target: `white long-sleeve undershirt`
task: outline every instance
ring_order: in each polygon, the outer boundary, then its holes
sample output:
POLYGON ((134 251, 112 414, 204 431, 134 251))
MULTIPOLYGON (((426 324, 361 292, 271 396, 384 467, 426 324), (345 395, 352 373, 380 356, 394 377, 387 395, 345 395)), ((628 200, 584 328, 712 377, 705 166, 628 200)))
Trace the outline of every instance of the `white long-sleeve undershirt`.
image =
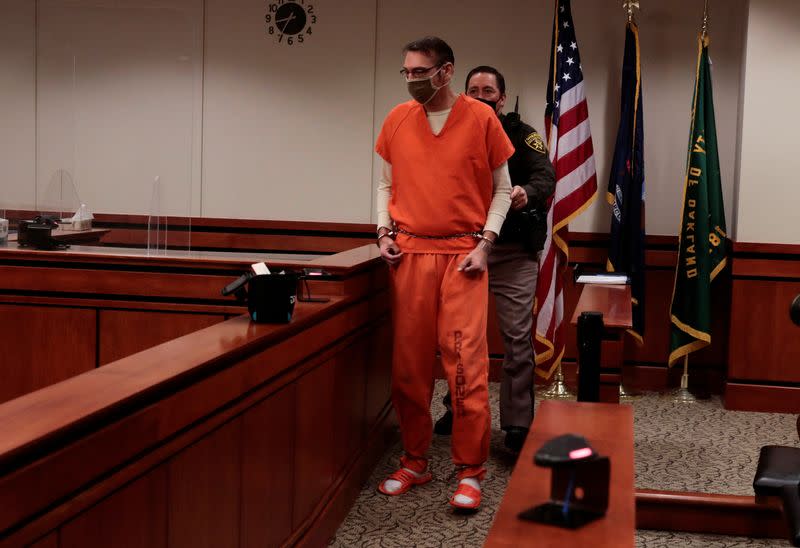
MULTIPOLYGON (((499 234, 511 202, 511 182, 507 162, 503 164, 493 171, 493 194, 483 231, 489 231, 499 234)), ((392 176, 392 165, 384 160, 378 184, 376 200, 377 204, 377 228, 385 227, 392 228, 392 221, 389 211, 389 204, 391 196, 392 176)), ((439 112, 427 113, 433 134, 438 135, 445 123, 451 109, 439 112)))

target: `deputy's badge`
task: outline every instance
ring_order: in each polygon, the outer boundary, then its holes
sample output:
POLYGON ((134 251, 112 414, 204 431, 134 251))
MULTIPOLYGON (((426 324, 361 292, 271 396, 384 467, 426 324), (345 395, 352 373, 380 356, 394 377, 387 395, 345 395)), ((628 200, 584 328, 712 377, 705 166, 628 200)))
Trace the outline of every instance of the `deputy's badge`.
POLYGON ((525 142, 529 147, 538 152, 542 154, 546 154, 546 148, 542 138, 538 133, 534 131, 529 135, 525 138, 525 142))

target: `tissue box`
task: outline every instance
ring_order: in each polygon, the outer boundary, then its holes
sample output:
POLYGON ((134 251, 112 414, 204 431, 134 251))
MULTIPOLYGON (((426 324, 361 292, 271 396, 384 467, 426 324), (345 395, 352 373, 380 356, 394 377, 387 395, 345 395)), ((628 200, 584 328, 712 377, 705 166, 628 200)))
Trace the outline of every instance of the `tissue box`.
POLYGON ((62 219, 59 223, 59 228, 66 231, 86 231, 92 229, 92 219, 88 219, 76 221, 66 219, 62 219))

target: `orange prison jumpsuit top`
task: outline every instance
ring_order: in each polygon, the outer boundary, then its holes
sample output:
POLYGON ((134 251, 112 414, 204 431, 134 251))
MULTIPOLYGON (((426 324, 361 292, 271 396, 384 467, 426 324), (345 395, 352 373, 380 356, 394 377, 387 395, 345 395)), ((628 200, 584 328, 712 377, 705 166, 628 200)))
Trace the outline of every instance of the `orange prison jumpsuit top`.
MULTIPOLYGON (((405 455, 401 460, 403 466, 422 473, 427 467, 427 454, 432 434, 431 403, 437 347, 453 398, 452 460, 459 470, 459 477, 483 478, 488 452, 491 419, 488 398, 488 349, 486 340, 488 293, 488 274, 467 274, 457 271, 457 266, 478 242, 472 235, 455 239, 424 239, 399 233, 396 241, 404 255, 398 266, 392 269, 392 301, 394 329, 392 400, 399 419, 405 455)), ((493 193, 493 172, 515 152, 496 115, 485 105, 464 95, 459 95, 439 135, 433 134, 423 106, 412 100, 394 108, 386 118, 376 144, 376 152, 393 167, 389 212, 397 227, 416 235, 441 236, 483 231, 493 193)))

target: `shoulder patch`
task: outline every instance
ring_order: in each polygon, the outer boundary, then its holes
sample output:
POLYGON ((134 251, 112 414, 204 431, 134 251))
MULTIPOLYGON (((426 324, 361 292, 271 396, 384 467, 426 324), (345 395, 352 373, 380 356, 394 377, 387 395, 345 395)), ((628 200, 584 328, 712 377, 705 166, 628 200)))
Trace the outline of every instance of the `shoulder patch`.
POLYGON ((536 151, 542 154, 546 154, 547 151, 544 143, 542 138, 538 133, 534 131, 527 136, 524 141, 527 146, 536 151))

